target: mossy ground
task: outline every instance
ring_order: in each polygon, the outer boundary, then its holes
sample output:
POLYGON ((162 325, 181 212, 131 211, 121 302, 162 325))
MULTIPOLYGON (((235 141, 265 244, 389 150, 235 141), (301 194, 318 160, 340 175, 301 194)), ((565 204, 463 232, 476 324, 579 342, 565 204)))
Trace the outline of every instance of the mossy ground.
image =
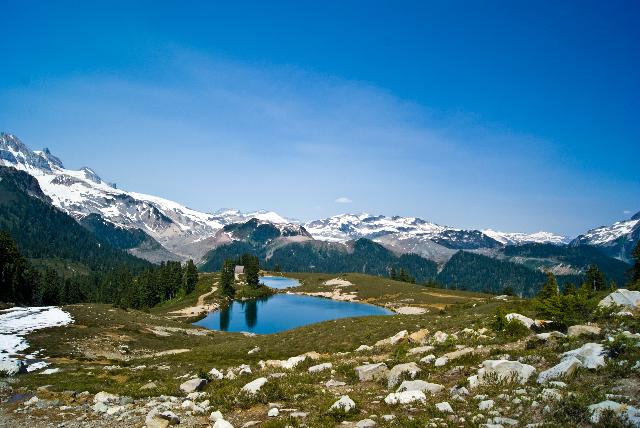
MULTIPOLYGON (((213 367, 223 370, 249 363, 254 373, 236 378, 211 381, 204 390, 214 409, 220 409, 228 420, 239 426, 250 420, 262 420, 265 427, 297 426, 303 423, 312 427, 334 426, 345 420, 355 421, 374 415, 393 414, 397 418, 388 422, 378 418, 379 426, 424 426, 428 423, 446 426, 480 426, 491 414, 478 411, 478 401, 468 396, 464 402, 453 399, 449 391, 450 387, 467 385, 467 377, 475 374, 482 360, 506 357, 533 365, 540 371, 557 364, 561 353, 578 347, 590 340, 601 341, 603 337, 567 338, 542 342, 531 333, 513 337, 489 331, 485 336, 461 333, 463 329, 490 328, 498 307, 532 316, 529 303, 515 298, 506 303, 481 294, 439 290, 358 274, 343 275, 359 298, 377 304, 402 302, 412 306, 423 306, 431 310, 426 314, 338 319, 269 335, 248 336, 237 333, 205 331, 168 315, 173 311, 196 303, 199 295, 210 290, 216 279, 215 274, 203 274, 194 292, 147 312, 122 310, 106 305, 72 305, 64 308, 74 316, 74 325, 35 332, 27 337, 32 349, 45 349, 54 367, 63 371, 50 375, 30 374, 18 376, 17 388, 32 391, 48 383, 52 392, 68 390, 98 392, 102 390, 136 398, 162 395, 181 395, 178 388, 186 376, 209 371, 213 367), (410 406, 388 406, 383 398, 391 391, 384 382, 359 383, 353 368, 366 362, 383 361, 389 366, 418 360, 422 357, 406 352, 415 345, 403 342, 395 346, 357 353, 353 350, 363 344, 371 345, 402 330, 415 331, 423 328, 450 333, 458 332, 458 339, 436 344, 432 354, 439 356, 462 345, 476 348, 476 352, 451 361, 442 367, 419 363, 422 370, 417 378, 446 386, 443 392, 428 398, 427 403, 410 406), (306 361, 292 370, 258 369, 258 360, 284 359, 311 351, 321 353, 320 361, 306 361), (270 380, 256 396, 247 396, 241 392, 242 386, 252 380, 276 372, 286 372, 286 376, 270 380), (268 402, 309 413, 304 420, 284 416, 267 421, 268 402), (328 412, 329 406, 343 394, 348 394, 358 405, 356 413, 345 415, 328 412), (307 373, 306 367, 321 362, 332 362, 334 372, 307 373), (436 410, 434 403, 448 401, 462 422, 436 410), (323 384, 331 378, 346 382, 345 387, 327 388, 323 384), (141 387, 150 382, 157 384, 154 389, 144 391, 141 387), (188 350, 175 355, 166 352, 188 350), (247 354, 256 347, 261 348, 258 352, 247 354), (480 413, 485 416, 481 419, 473 418, 480 413), (126 345, 126 354, 120 351, 126 345)), ((539 396, 542 389, 533 378, 524 386, 502 382, 481 387, 472 392, 493 398, 502 415, 516 418, 520 426, 541 421, 550 426, 589 426, 587 406, 603 400, 611 393, 637 397, 640 375, 631 368, 640 357, 640 349, 616 338, 616 357, 607 359, 607 366, 598 370, 581 370, 569 380, 561 402, 546 401, 539 396), (525 386, 527 393, 520 404, 514 404, 515 390, 525 386), (530 406, 534 400, 540 403, 538 407, 530 406)), ((637 318, 604 317, 598 321, 606 335, 622 328, 637 332, 637 318)), ((323 290, 323 282, 337 276, 316 274, 291 274, 303 282, 297 291, 323 290)), ((225 300, 215 292, 209 298, 211 302, 225 300)), ((203 427, 208 423, 205 416, 202 420, 203 427)))

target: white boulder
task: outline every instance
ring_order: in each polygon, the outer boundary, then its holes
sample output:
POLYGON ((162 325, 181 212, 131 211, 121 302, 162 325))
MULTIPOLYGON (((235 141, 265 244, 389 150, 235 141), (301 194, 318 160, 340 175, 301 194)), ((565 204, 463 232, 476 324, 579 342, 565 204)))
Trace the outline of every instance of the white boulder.
POLYGON ((585 368, 594 369, 605 365, 604 356, 605 351, 602 344, 594 343, 587 343, 577 349, 563 353, 562 355, 562 359, 573 357, 577 358, 585 368))
POLYGON ((504 360, 486 360, 482 362, 482 367, 478 372, 478 374, 468 378, 469 384, 471 388, 475 387, 484 383, 486 379, 495 377, 498 380, 507 380, 512 378, 516 381, 522 384, 526 383, 530 376, 534 374, 536 370, 533 366, 514 361, 504 360))
POLYGON ((224 378, 224 374, 215 368, 212 368, 209 372, 208 374, 214 379, 220 380, 224 378))
POLYGON ((264 377, 260 377, 248 383, 242 387, 242 391, 243 391, 249 394, 255 394, 260 390, 262 386, 267 383, 268 379, 264 377))
POLYGON ((185 382, 180 385, 180 390, 185 393, 189 393, 193 392, 198 391, 204 387, 207 383, 207 380, 198 378, 194 379, 191 379, 185 382))
POLYGON ((453 410, 451 406, 448 402, 441 402, 435 404, 436 408, 441 412, 449 413, 453 413, 453 410))
POLYGON ((395 393, 391 393, 384 399, 385 403, 390 405, 403 404, 408 404, 416 402, 426 403, 426 395, 421 391, 405 391, 403 392, 395 393))
POLYGON ((216 420, 212 427, 213 428, 234 428, 232 424, 229 422, 223 419, 220 419, 216 420))
POLYGON ((372 428, 377 426, 376 422, 373 420, 368 418, 359 421, 355 424, 355 428, 372 428))
POLYGON ((536 337, 541 340, 546 341, 552 338, 563 338, 567 336, 563 333, 558 331, 550 331, 552 332, 547 332, 536 334, 536 337))
POLYGON ((492 400, 484 400, 480 402, 478 406, 479 410, 488 410, 494 407, 494 401, 492 400))
POLYGON ((435 367, 439 367, 443 366, 447 364, 449 360, 448 358, 443 356, 444 357, 440 357, 435 360, 434 365, 435 367))
POLYGON ((356 374, 361 382, 370 381, 374 381, 386 378, 389 372, 388 368, 385 363, 376 363, 374 364, 366 364, 355 368, 356 374))
POLYGON ((510 313, 506 315, 505 314, 505 319, 508 321, 516 320, 524 325, 528 328, 531 328, 535 323, 536 322, 532 319, 523 315, 516 313, 510 313))
POLYGON ((430 364, 436 360, 436 359, 435 355, 431 354, 429 354, 421 359, 420 362, 426 364, 430 364))
POLYGON ((640 291, 631 291, 627 289, 618 289, 610 294, 599 302, 599 306, 604 307, 608 307, 616 305, 625 307, 631 309, 636 309, 640 308, 640 291))
POLYGON ((434 349, 434 347, 430 345, 426 345, 428 346, 422 346, 414 348, 409 349, 407 352, 408 355, 412 355, 421 354, 425 353, 430 352, 434 349))
POLYGON ((375 344, 376 347, 383 346, 388 346, 397 344, 408 336, 408 331, 406 330, 402 330, 391 337, 377 341, 375 344))
POLYGON ((436 394, 440 392, 444 389, 444 386, 439 384, 431 383, 421 380, 408 380, 402 382, 396 392, 411 391, 417 391, 428 392, 431 394, 436 394))
POLYGON ((311 373, 316 373, 331 369, 332 367, 332 363, 328 362, 324 363, 313 366, 308 368, 308 372, 311 373))
POLYGON ((615 414, 626 417, 631 424, 636 427, 640 426, 640 409, 630 406, 607 400, 590 406, 588 408, 591 413, 591 423, 598 423, 604 411, 609 410, 613 411, 615 414))
POLYGON ((553 367, 547 370, 540 373, 537 379, 537 383, 544 383, 556 379, 563 378, 569 376, 575 372, 579 367, 582 367, 582 362, 574 356, 569 356, 561 361, 560 363, 553 367))
POLYGON ((449 337, 450 336, 446 333, 441 331, 437 331, 435 334, 434 332, 433 341, 437 343, 442 343, 446 341, 449 337))
POLYGON ((330 410, 335 411, 341 411, 347 413, 355 409, 356 405, 354 401, 347 395, 343 395, 341 398, 331 405, 330 410))
POLYGON ((388 387, 390 388, 394 387, 397 383, 399 383, 403 375, 409 375, 412 379, 421 372, 421 368, 414 362, 399 364, 393 367, 388 373, 387 377, 388 383, 388 387))
POLYGON ((120 397, 117 395, 112 394, 104 391, 101 391, 94 396, 94 403, 98 403, 115 404, 120 402, 120 397))

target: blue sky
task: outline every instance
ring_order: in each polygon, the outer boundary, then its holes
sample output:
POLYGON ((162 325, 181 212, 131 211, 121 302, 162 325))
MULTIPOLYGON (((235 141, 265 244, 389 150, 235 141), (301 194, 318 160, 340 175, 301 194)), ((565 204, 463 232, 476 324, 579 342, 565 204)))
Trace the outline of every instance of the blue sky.
POLYGON ((122 188, 163 196, 209 212, 223 207, 275 210, 284 215, 305 220, 348 211, 411 215, 454 226, 519 231, 549 230, 570 235, 626 217, 640 210, 640 44, 640 3, 632 1, 378 2, 143 2, 41 2, 0 0, 3 21, 0 27, 0 129, 17 135, 32 148, 48 147, 70 167, 90 166, 122 188))

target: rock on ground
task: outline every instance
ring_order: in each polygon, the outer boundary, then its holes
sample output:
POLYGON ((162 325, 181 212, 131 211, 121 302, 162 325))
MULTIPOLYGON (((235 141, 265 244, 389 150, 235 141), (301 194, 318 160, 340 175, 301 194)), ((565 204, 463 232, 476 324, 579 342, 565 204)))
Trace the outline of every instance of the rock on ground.
POLYGON ((355 368, 356 374, 361 382, 370 381, 375 381, 381 379, 386 378, 389 371, 385 363, 377 363, 375 364, 366 364, 355 368))
POLYGON ((446 341, 449 337, 450 336, 446 333, 441 331, 437 331, 435 334, 434 332, 433 341, 437 343, 442 343, 446 341))
POLYGON ((370 419, 367 418, 359 421, 355 424, 355 428, 372 428, 377 426, 376 422, 374 420, 370 419))
POLYGON ((317 373, 322 371, 327 370, 332 368, 332 363, 328 362, 324 363, 313 366, 308 368, 308 372, 311 373, 317 373))
POLYGON ((587 343, 577 349, 566 352, 562 354, 562 359, 573 357, 577 358, 585 368, 594 369, 605 365, 604 356, 605 351, 602 344, 594 343, 587 343))
POLYGON ((416 402, 426 403, 426 395, 421 391, 403 391, 405 392, 391 393, 384 399, 385 403, 390 405, 403 404, 408 404, 416 402))
POLYGON ((185 382, 180 385, 180 390, 185 393, 189 393, 201 390, 207 383, 207 379, 201 379, 197 378, 195 379, 191 379, 185 382))
POLYGON ((426 341, 428 337, 429 331, 428 329, 422 329, 413 333, 408 336, 409 341, 413 343, 417 343, 421 344, 425 342, 426 341))
POLYGON ((623 306, 630 309, 636 309, 640 308, 640 291, 631 291, 627 289, 618 289, 610 294, 599 302, 599 306, 604 307, 608 307, 616 305, 623 306))
POLYGON ((591 422, 595 424, 599 422, 603 412, 606 410, 611 410, 616 414, 620 416, 625 416, 632 425, 637 427, 640 426, 640 409, 615 402, 607 400, 590 406, 588 408, 591 413, 591 422))
POLYGON ((485 360, 482 364, 483 367, 479 370, 477 375, 472 376, 468 378, 469 384, 471 388, 475 387, 482 384, 485 377, 496 376, 498 380, 506 380, 512 377, 518 382, 522 384, 526 383, 530 376, 534 374, 536 370, 533 366, 514 361, 504 360, 485 360))
POLYGON ((409 363, 399 364, 393 367, 388 373, 387 377, 388 383, 388 387, 391 388, 400 382, 402 376, 406 374, 410 376, 412 379, 421 372, 420 368, 414 361, 409 363))
POLYGON ((480 402, 478 406, 479 410, 488 410, 494 407, 494 401, 492 400, 484 400, 480 402))
POLYGON ((406 315, 419 315, 423 314, 427 312, 427 309, 420 307, 407 306, 403 306, 395 309, 395 312, 399 314, 406 315))
POLYGON ((431 383, 421 380, 412 380, 410 381, 403 381, 399 387, 396 392, 411 391, 417 391, 428 392, 431 394, 436 394, 440 392, 444 389, 444 386, 439 384, 431 383))
POLYGON ((510 321, 515 320, 521 323, 527 327, 527 328, 531 328, 534 324, 536 322, 532 319, 523 315, 516 313, 510 313, 505 316, 506 321, 510 321))
POLYGON ((547 370, 540 373, 537 379, 537 383, 544 383, 551 380, 562 378, 569 376, 575 372, 579 367, 583 367, 581 361, 571 355, 570 357, 564 359, 560 363, 553 367, 547 370))
POLYGON ((248 383, 242 387, 242 391, 243 391, 250 394, 254 394, 258 392, 264 384, 266 384, 268 380, 264 377, 260 377, 248 383))
POLYGON ((408 355, 412 355, 421 354, 425 353, 430 352, 434 349, 434 347, 430 345, 425 345, 427 346, 422 346, 414 348, 409 349, 407 352, 408 355))
POLYGON ((223 419, 219 419, 213 424, 212 428, 234 428, 232 424, 227 421, 223 419))
POLYGON ((448 402, 441 402, 435 404, 436 408, 441 412, 449 413, 453 413, 453 410, 451 406, 448 402))
POLYGON ((385 346, 389 346, 397 344, 408 336, 408 331, 406 330, 402 330, 393 336, 388 338, 377 341, 375 344, 376 347, 385 346))
POLYGON ((575 337, 583 335, 599 335, 601 332, 601 328, 595 325, 575 325, 569 327, 567 332, 569 337, 575 337))
POLYGON ((342 411, 348 413, 355 409, 356 405, 354 401, 347 395, 343 395, 340 399, 335 402, 330 408, 330 410, 337 411, 342 411))

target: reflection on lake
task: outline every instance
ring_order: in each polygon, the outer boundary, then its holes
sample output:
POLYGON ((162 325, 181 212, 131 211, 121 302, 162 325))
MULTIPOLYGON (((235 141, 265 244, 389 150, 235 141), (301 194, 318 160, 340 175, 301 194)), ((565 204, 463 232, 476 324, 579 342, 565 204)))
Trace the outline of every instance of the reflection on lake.
POLYGON ((195 323, 195 325, 215 330, 235 332, 250 332, 260 334, 267 334, 295 328, 305 325, 328 320, 350 317, 377 315, 389 315, 394 313, 384 308, 367 304, 331 300, 317 297, 289 294, 277 294, 269 297, 239 301, 233 301, 225 308, 211 313, 203 319, 195 323))
POLYGON ((299 281, 297 279, 278 276, 261 276, 259 282, 271 288, 278 289, 284 289, 289 288, 296 287, 300 285, 299 281))

